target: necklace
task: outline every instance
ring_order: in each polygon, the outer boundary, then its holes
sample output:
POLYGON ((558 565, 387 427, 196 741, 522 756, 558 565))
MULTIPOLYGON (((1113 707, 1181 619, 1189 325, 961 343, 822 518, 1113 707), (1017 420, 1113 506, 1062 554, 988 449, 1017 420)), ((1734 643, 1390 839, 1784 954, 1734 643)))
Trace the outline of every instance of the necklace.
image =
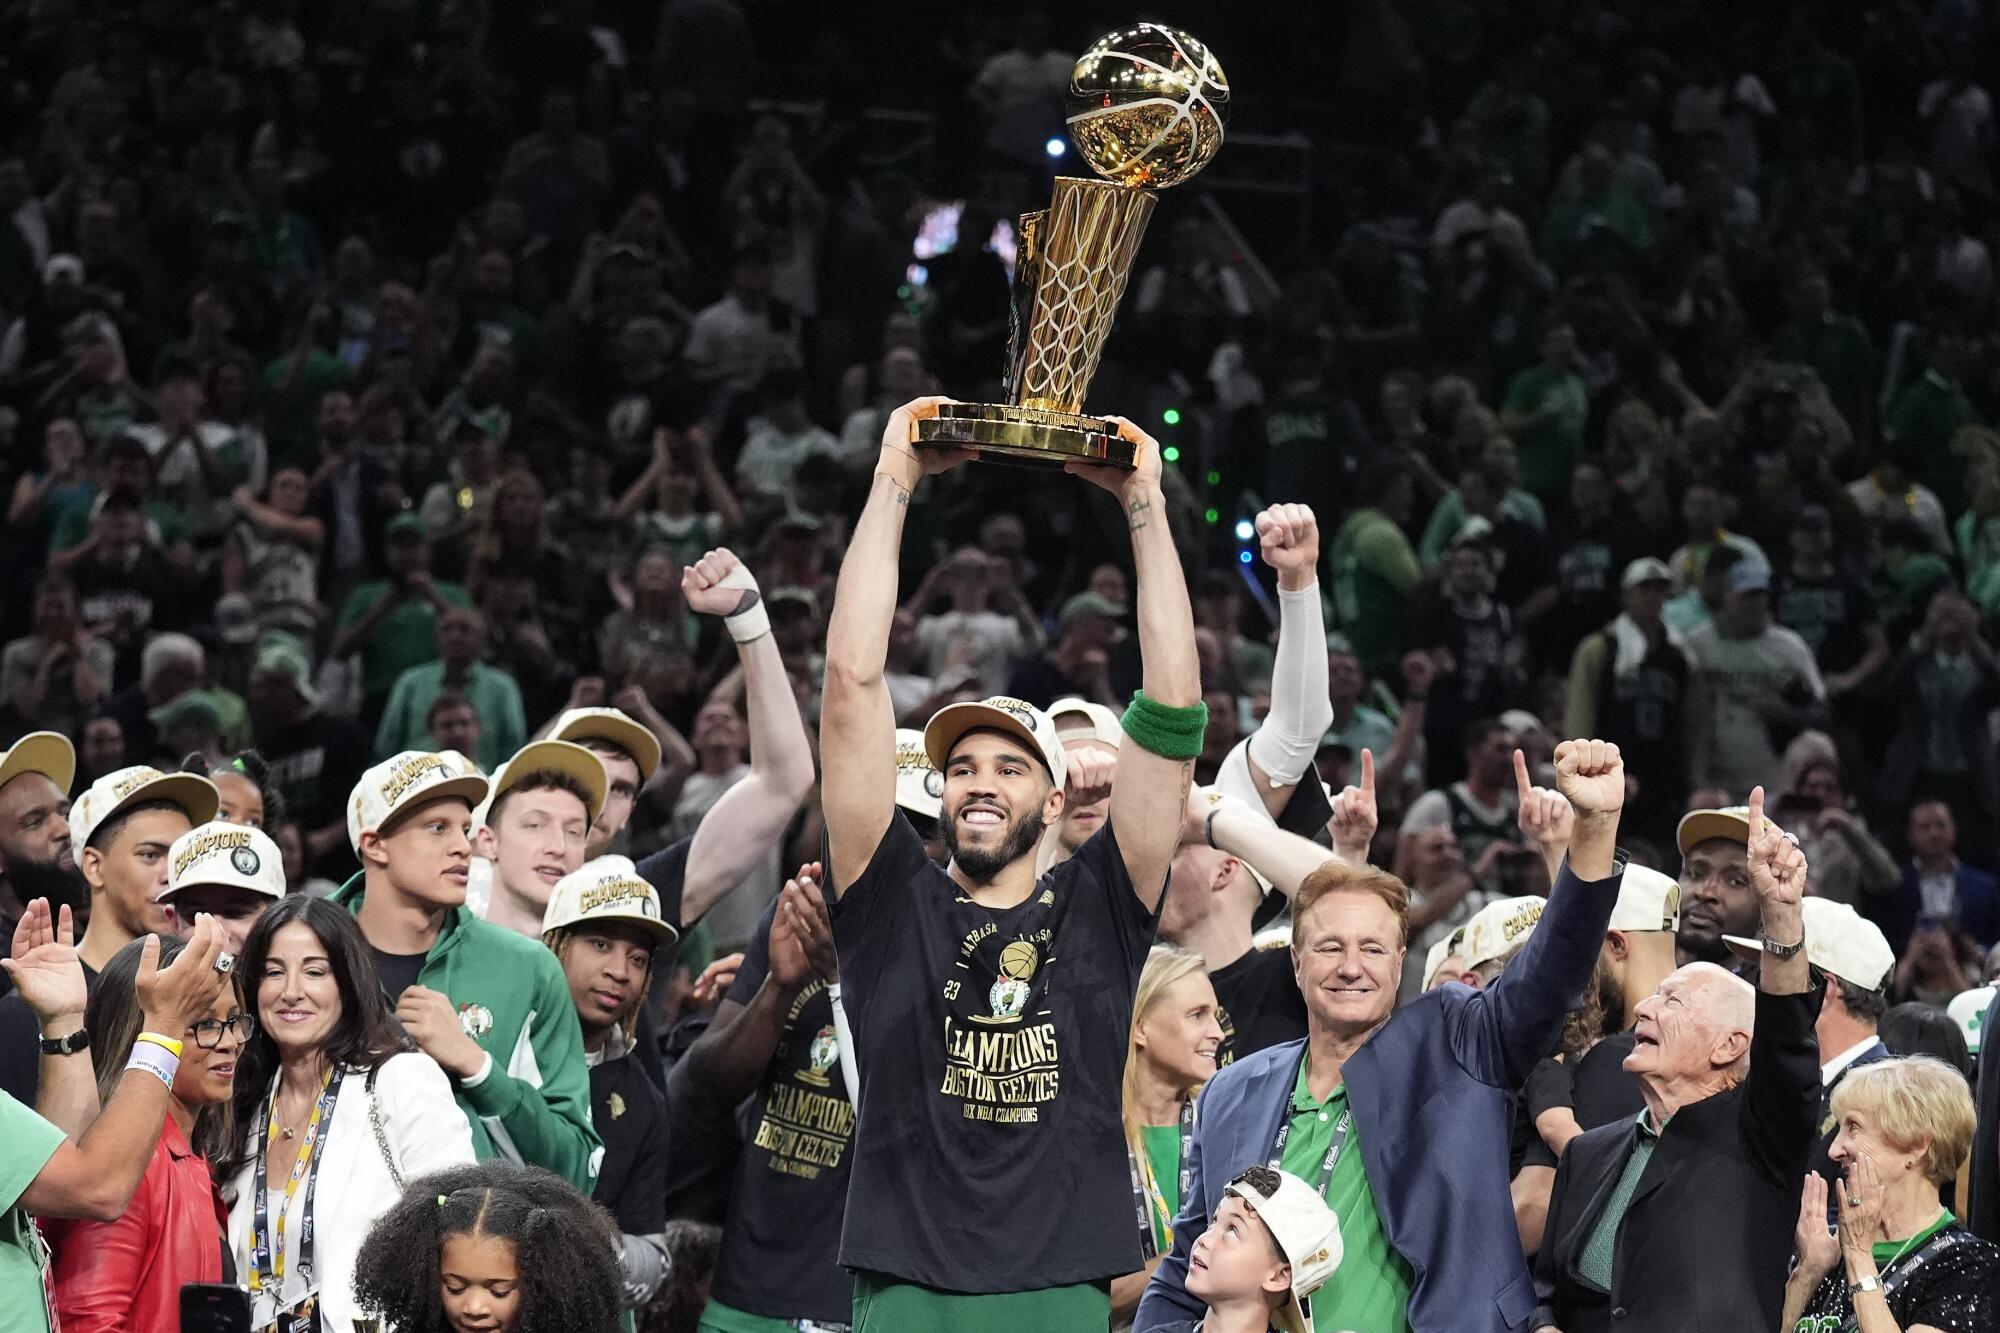
MULTIPOLYGON (((1931 1229, 1930 1224, 1926 1224, 1906 1239, 1893 1257, 1882 1267, 1885 1272, 1893 1268, 1909 1251, 1912 1245, 1931 1229)), ((1933 1224, 1937 1219, 1933 1217, 1933 1224)))

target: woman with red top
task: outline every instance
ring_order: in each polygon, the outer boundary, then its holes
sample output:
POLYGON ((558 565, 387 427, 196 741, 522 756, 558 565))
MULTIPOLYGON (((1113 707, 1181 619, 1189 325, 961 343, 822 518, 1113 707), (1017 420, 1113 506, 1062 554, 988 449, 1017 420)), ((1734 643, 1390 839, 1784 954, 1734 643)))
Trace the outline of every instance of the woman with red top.
MULTIPOLYGON (((170 1083, 169 1113, 150 1163, 130 1204, 116 1221, 44 1223, 52 1250, 55 1309, 64 1333, 148 1333, 179 1328, 179 1292, 184 1284, 223 1282, 223 1214, 207 1161, 193 1149, 196 1120, 205 1113, 220 1115, 231 1094, 236 1057, 254 1024, 231 989, 225 988, 205 1018, 182 1032, 142 1035, 135 985, 144 937, 123 947, 100 974, 85 1016, 101 1097, 107 1101, 136 1046, 180 1042, 180 1058, 170 1083)), ((183 941, 165 938, 159 955, 162 966, 182 952, 183 941)))

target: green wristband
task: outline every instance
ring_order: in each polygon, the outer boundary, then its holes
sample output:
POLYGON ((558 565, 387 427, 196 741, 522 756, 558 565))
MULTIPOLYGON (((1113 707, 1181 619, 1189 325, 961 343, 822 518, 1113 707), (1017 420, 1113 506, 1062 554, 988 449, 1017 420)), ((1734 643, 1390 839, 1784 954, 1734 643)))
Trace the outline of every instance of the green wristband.
POLYGON ((1123 730, 1139 747, 1164 758, 1186 761, 1198 758, 1202 751, 1208 713, 1207 705, 1201 701, 1186 707, 1167 706, 1147 698, 1142 690, 1136 692, 1122 719, 1123 730))

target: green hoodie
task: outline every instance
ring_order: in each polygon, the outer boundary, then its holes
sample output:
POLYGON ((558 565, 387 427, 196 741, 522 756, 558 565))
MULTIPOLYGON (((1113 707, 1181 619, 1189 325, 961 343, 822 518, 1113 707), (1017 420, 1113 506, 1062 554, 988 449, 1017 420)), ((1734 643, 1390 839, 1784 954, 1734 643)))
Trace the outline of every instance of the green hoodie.
MULTIPOLYGON (((449 997, 465 1022, 468 1009, 477 1008, 479 1021, 466 1023, 468 1033, 492 1058, 491 1071, 476 1087, 457 1086, 457 1100, 471 1125, 475 1150, 481 1160, 502 1156, 552 1170, 589 1195, 602 1157, 602 1144, 591 1123, 589 1078, 579 1024, 563 972, 554 955, 539 942, 481 920, 462 904, 447 915, 419 976, 420 983, 449 997)), ((358 916, 364 893, 364 873, 357 873, 333 895, 333 901, 358 916)))

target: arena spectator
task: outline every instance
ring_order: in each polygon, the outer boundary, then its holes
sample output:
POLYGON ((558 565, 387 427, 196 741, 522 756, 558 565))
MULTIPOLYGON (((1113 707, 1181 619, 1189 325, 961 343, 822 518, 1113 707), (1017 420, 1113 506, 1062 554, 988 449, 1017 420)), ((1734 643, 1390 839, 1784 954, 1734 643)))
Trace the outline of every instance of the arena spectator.
POLYGON ((419 747, 432 734, 431 713, 436 700, 448 690, 463 696, 478 717, 478 749, 468 751, 485 771, 494 771, 527 740, 520 688, 513 677, 481 661, 487 630, 479 612, 455 607, 437 618, 435 661, 403 670, 392 687, 376 734, 375 751, 378 758, 419 747))

